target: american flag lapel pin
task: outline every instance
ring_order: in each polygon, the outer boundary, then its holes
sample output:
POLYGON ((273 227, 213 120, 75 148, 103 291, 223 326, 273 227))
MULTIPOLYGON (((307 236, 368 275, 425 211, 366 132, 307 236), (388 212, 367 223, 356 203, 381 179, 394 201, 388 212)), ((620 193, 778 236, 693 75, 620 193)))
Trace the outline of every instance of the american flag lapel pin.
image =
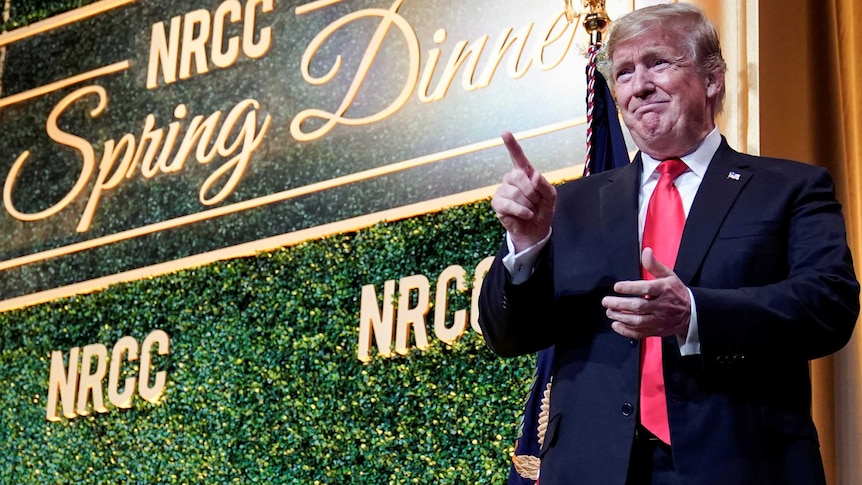
POLYGON ((733 180, 736 181, 740 180, 740 174, 734 171, 732 171, 728 173, 727 179, 733 180))

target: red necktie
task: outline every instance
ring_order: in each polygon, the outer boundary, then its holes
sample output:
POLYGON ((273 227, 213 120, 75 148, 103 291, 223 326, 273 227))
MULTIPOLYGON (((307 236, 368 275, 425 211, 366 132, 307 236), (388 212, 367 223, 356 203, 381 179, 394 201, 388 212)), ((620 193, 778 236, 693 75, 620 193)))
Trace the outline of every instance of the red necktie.
MULTIPOLYGON (((650 247, 658 261, 669 267, 674 266, 685 221, 685 215, 680 195, 673 182, 677 177, 689 168, 680 159, 669 159, 660 163, 657 169, 661 176, 650 199, 645 220, 642 244, 643 248, 650 247)), ((661 337, 647 337, 643 342, 641 358, 640 417, 642 425, 665 443, 670 444, 670 435, 662 363, 661 337)), ((654 277, 641 267, 642 279, 649 280, 654 277)))

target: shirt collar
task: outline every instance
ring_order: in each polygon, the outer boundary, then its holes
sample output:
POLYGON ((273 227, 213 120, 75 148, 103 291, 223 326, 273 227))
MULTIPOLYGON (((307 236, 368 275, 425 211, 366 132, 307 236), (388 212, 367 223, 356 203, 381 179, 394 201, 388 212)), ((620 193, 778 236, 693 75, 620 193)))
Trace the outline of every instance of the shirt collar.
MULTIPOLYGON (((715 126, 712 131, 706 136, 695 151, 679 158, 689 167, 689 170, 702 179, 706 171, 711 160, 721 144, 721 135, 715 126)), ((650 178, 661 161, 653 158, 641 151, 643 168, 642 185, 650 178)))

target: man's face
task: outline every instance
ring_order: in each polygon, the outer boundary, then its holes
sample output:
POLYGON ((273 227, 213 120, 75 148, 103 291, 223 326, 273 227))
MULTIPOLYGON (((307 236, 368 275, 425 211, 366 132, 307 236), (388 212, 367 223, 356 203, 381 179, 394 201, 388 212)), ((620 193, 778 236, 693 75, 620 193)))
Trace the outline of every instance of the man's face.
POLYGON ((683 36, 673 30, 657 27, 616 46, 612 60, 611 75, 614 79, 616 99, 621 111, 623 119, 630 131, 635 142, 640 149, 654 158, 663 159, 682 156, 692 152, 713 128, 713 105, 723 79, 712 79, 695 65, 689 49, 683 42, 683 36))

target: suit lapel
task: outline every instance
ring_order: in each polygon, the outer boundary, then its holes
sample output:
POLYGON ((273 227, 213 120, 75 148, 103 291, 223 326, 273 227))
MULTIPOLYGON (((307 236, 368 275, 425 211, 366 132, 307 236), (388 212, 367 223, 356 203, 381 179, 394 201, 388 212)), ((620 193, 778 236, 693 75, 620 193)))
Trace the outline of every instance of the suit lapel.
POLYGON ((604 245, 602 252, 614 255, 610 260, 610 269, 619 279, 640 280, 639 246, 638 239, 638 199, 642 163, 639 152, 633 162, 619 170, 592 175, 591 177, 606 176, 607 182, 600 190, 600 203, 601 225, 604 245))
POLYGON ((690 285, 700 267, 707 252, 735 200, 751 176, 747 158, 732 150, 727 144, 726 140, 722 139, 722 143, 711 161, 693 202, 683 233, 674 271, 686 285, 690 285))

